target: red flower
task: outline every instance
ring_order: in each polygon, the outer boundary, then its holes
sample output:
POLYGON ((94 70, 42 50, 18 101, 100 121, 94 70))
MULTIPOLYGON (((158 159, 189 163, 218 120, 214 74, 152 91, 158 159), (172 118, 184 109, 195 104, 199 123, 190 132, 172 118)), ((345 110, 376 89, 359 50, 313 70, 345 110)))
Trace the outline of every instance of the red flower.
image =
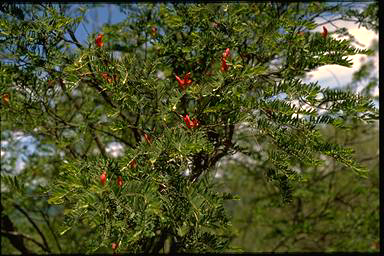
POLYGON ((131 169, 135 169, 137 166, 137 162, 135 159, 131 161, 129 165, 131 169))
POLYGON ((221 62, 221 71, 223 72, 228 71, 229 67, 226 62, 226 58, 222 57, 221 62))
POLYGON ((199 123, 197 119, 195 119, 191 120, 188 114, 183 117, 184 121, 186 124, 188 128, 194 128, 199 126, 199 123))
POLYGON ((144 138, 148 144, 151 144, 152 142, 152 138, 150 137, 151 136, 145 133, 144 134, 144 138))
POLYGON ((101 75, 108 83, 112 83, 112 77, 106 72, 102 72, 101 75))
POLYGON ((122 176, 118 176, 117 181, 118 188, 119 186, 121 188, 123 185, 123 180, 122 176))
POLYGON ((328 31, 326 27, 324 25, 323 28, 323 32, 321 33, 324 39, 327 37, 328 33, 328 31))
POLYGON ((193 119, 192 122, 192 128, 200 126, 199 125, 199 123, 197 119, 193 119))
POLYGON ((152 37, 155 37, 157 33, 157 29, 154 25, 153 27, 152 25, 151 32, 152 37))
POLYGON ((184 75, 184 79, 183 80, 179 77, 176 75, 175 74, 176 79, 178 82, 180 89, 184 90, 186 87, 192 83, 192 80, 189 79, 191 75, 191 73, 189 72, 184 75))
POLYGON ((117 249, 118 245, 117 243, 112 243, 112 250, 115 251, 117 249))
POLYGON ((222 72, 228 71, 229 67, 226 62, 226 58, 229 57, 230 53, 230 49, 228 47, 224 52, 222 57, 221 60, 221 68, 220 68, 222 72))
POLYGON ((96 44, 98 47, 102 47, 103 46, 102 37, 103 39, 103 34, 98 34, 98 37, 97 35, 95 42, 96 40, 96 44))
POLYGON ((106 178, 107 174, 106 171, 102 171, 104 172, 100 175, 100 180, 103 186, 105 185, 107 177, 106 178))
POLYGON ((51 79, 47 81, 48 85, 49 88, 53 88, 54 86, 54 80, 51 79))
POLYGON ((9 105, 9 94, 7 93, 2 95, 2 100, 4 105, 9 105))
POLYGON ((228 48, 224 51, 223 56, 223 58, 227 58, 230 54, 230 49, 228 48))

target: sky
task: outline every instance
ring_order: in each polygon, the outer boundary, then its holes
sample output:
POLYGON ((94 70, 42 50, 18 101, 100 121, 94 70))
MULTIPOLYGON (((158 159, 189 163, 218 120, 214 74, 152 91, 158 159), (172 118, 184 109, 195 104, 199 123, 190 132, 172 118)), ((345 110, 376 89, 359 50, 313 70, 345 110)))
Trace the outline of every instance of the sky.
MULTIPOLYGON (((365 55, 359 54, 358 55, 350 56, 350 58, 353 62, 353 66, 350 68, 337 65, 326 65, 319 68, 306 74, 311 78, 307 81, 319 81, 319 84, 326 87, 339 87, 347 84, 351 82, 353 73, 357 71, 361 66, 368 58, 365 55)), ((339 27, 343 27, 347 28, 350 34, 352 34, 361 45, 353 44, 356 47, 361 49, 370 47, 373 40, 378 40, 378 34, 372 31, 366 29, 362 27, 359 28, 358 25, 353 22, 337 21, 333 23, 339 27)), ((375 65, 375 71, 378 77, 378 53, 373 57, 375 65)), ((328 30, 330 34, 336 29, 328 25, 328 30)), ((377 96, 379 92, 378 86, 374 96, 377 96)), ((318 27, 315 31, 321 32, 322 28, 318 27)), ((334 34, 333 37, 337 37, 334 34)))
MULTIPOLYGON (((308 73, 308 77, 303 82, 313 82, 318 81, 321 86, 334 88, 345 85, 351 82, 353 73, 359 69, 363 62, 369 59, 363 55, 350 56, 353 61, 353 66, 349 68, 336 65, 326 65, 308 73)), ((81 43, 86 44, 87 38, 90 33, 97 33, 101 32, 102 24, 110 22, 114 24, 122 21, 126 18, 126 14, 120 12, 119 7, 113 4, 101 4, 100 7, 94 8, 87 13, 86 18, 89 22, 79 26, 75 34, 81 43)), ((38 143, 32 136, 18 132, 13 132, 13 136, 12 140, 1 140, 1 163, 10 158, 12 151, 13 155, 18 155, 15 164, 14 174, 19 174, 26 165, 28 157, 36 150, 38 143), (7 150, 12 146, 12 150, 7 150)), ((346 27, 362 46, 354 45, 358 47, 369 47, 373 39, 378 40, 378 34, 358 26, 352 22, 337 21, 333 24, 339 27, 346 27)), ((124 149, 122 144, 117 142, 112 142, 107 146, 106 151, 113 157, 121 156, 124 149)), ((378 54, 373 57, 378 77, 378 54)), ((332 25, 327 25, 328 30, 331 35, 335 29, 332 25)), ((321 32, 322 28, 320 27, 313 31, 321 32)), ((375 92, 375 97, 379 92, 378 86, 375 92)), ((321 19, 317 21, 323 22, 321 19)))

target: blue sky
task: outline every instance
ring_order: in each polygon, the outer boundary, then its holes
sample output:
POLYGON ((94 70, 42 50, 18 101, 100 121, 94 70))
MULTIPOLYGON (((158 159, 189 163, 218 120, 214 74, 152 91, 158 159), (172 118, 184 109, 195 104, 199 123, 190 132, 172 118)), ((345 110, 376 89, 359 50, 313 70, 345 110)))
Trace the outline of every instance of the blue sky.
MULTIPOLYGON (((99 7, 91 8, 86 14, 85 18, 87 21, 80 25, 76 31, 75 35, 81 43, 86 43, 87 38, 89 33, 97 33, 101 31, 102 25, 107 23, 114 24, 118 23, 122 21, 126 18, 126 14, 120 11, 118 6, 114 4, 103 4, 99 7)), ((73 8, 78 8, 82 4, 75 4, 73 8)))

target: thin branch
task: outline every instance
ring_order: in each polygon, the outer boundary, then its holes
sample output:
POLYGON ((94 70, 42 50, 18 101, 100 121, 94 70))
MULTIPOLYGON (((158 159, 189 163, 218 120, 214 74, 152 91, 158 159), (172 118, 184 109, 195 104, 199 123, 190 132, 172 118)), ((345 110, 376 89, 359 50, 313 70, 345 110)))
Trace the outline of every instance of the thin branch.
POLYGON ((4 233, 2 232, 15 232, 15 228, 12 222, 8 216, 4 213, 3 212, 3 206, 2 204, 0 205, 1 209, 1 227, 6 230, 2 230, 1 234, 7 236, 13 246, 23 254, 28 254, 32 252, 25 246, 23 238, 20 236, 15 236, 4 233))
POLYGON ((76 45, 79 49, 83 49, 83 47, 79 41, 77 39, 74 33, 71 29, 68 29, 68 32, 71 38, 76 45))
MULTIPOLYGON (((97 79, 90 63, 88 62, 87 64, 90 72, 91 72, 93 79, 92 81, 88 81, 90 82, 90 86, 96 89, 107 103, 114 108, 118 108, 117 107, 112 101, 109 97, 107 93, 98 85, 97 80, 97 79)), ((120 110, 118 115, 122 117, 124 121, 129 122, 127 123, 131 126, 127 126, 134 132, 136 141, 138 142, 140 141, 140 137, 138 133, 138 129, 132 126, 129 121, 127 117, 120 110)), ((68 29, 68 32, 71 37, 71 38, 79 49, 83 49, 83 47, 79 42, 76 37, 74 33, 71 29, 68 29)))
POLYGON ((37 225, 36 224, 28 214, 28 213, 21 208, 18 204, 14 203, 13 206, 18 210, 24 215, 25 215, 28 220, 33 226, 39 234, 42 239, 47 252, 51 252, 49 248, 48 244, 44 235, 37 225))
POLYGON ((91 128, 97 131, 99 131, 112 137, 122 142, 128 146, 132 148, 134 148, 134 147, 131 143, 124 139, 119 137, 112 133, 101 129, 97 128, 94 126, 91 127, 91 128))
MULTIPOLYGON (((33 242, 40 247, 45 251, 50 252, 50 251, 46 249, 44 245, 37 241, 33 238, 27 235, 20 233, 19 233, 15 231, 9 231, 1 230, 1 235, 5 236, 11 239, 11 237, 14 238, 24 238, 33 242)), ((27 253, 31 253, 29 250, 27 253)), ((23 252, 21 253, 26 253, 24 252, 23 252)))
POLYGON ((58 248, 61 254, 62 250, 62 249, 55 233, 53 230, 52 226, 51 226, 47 215, 41 210, 40 211, 40 212, 48 227, 54 238, 58 248))
POLYGON ((103 157, 107 158, 107 155, 104 144, 102 143, 100 138, 96 132, 95 131, 93 127, 94 127, 93 124, 88 124, 89 127, 93 129, 90 131, 100 151, 103 156, 103 157))

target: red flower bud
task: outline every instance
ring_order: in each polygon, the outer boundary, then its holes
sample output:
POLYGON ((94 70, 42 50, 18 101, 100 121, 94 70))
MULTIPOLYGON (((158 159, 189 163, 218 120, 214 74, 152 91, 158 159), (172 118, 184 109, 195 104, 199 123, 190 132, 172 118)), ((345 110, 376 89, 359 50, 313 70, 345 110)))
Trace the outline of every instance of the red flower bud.
POLYGON ((106 171, 102 171, 104 172, 100 175, 100 180, 103 186, 105 185, 107 177, 107 175, 106 171))
POLYGON ((191 73, 189 72, 184 75, 184 79, 183 80, 179 77, 176 74, 175 77, 178 82, 180 89, 184 90, 186 87, 192 83, 192 80, 189 79, 191 75, 191 73))
POLYGON ((229 67, 226 62, 226 58, 222 57, 221 62, 221 68, 220 68, 222 72, 228 71, 229 67))
POLYGON ((53 88, 54 86, 54 80, 51 79, 47 81, 48 85, 49 88, 53 88))
POLYGON ((199 123, 197 119, 195 119, 191 120, 188 114, 183 117, 184 121, 186 124, 188 128, 194 128, 199 126, 199 123))
POLYGON ((197 119, 193 119, 192 122, 193 123, 193 127, 195 127, 199 126, 199 121, 197 119))
POLYGON ((151 32, 152 37, 155 37, 157 33, 157 29, 154 25, 153 27, 152 25, 151 32))
POLYGON ((328 33, 328 31, 326 27, 324 25, 323 28, 323 32, 321 33, 324 39, 327 37, 328 33))
POLYGON ((221 60, 221 68, 220 68, 222 72, 228 71, 229 67, 226 62, 226 58, 229 57, 230 53, 230 49, 228 47, 224 52, 222 57, 221 60))
POLYGON ((102 47, 103 46, 102 37, 103 39, 103 34, 98 34, 98 37, 97 35, 95 42, 96 40, 96 44, 98 47, 102 47))
POLYGON ((150 137, 151 136, 145 133, 144 134, 144 138, 148 144, 151 144, 152 142, 152 138, 150 137))
POLYGON ((230 54, 230 49, 228 48, 227 47, 223 54, 223 58, 227 58, 230 54))
POLYGON ((131 161, 129 165, 131 169, 135 169, 137 166, 137 162, 135 159, 131 161))
POLYGON ((112 243, 112 250, 115 251, 117 249, 118 245, 117 243, 112 243))
POLYGON ((117 184, 120 189, 123 185, 123 180, 122 176, 118 176, 117 180, 117 184))
POLYGON ((2 100, 4 105, 9 105, 9 95, 10 94, 6 93, 2 95, 2 100))
POLYGON ((184 121, 189 129, 190 127, 191 121, 188 114, 183 117, 184 121))
POLYGON ((106 72, 102 72, 101 75, 108 83, 112 83, 112 77, 106 72))

